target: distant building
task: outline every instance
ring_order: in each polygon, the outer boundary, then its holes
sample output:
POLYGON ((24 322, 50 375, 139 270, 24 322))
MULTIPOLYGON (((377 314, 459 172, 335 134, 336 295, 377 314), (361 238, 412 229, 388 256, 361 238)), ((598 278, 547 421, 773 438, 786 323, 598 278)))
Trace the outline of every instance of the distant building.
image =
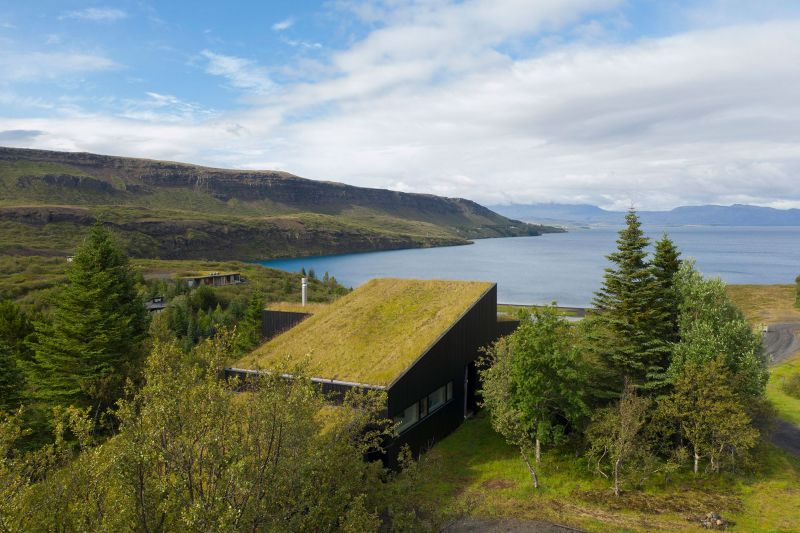
POLYGON ((189 287, 196 287, 202 285, 212 286, 214 287, 232 285, 243 283, 244 281, 239 272, 210 272, 208 273, 199 273, 195 275, 185 276, 181 278, 186 282, 189 287))
POLYGON ((308 372, 324 392, 340 397, 349 389, 374 389, 387 391, 386 415, 398 423, 398 434, 386 447, 389 462, 393 462, 401 446, 407 444, 415 454, 455 430, 478 406, 477 391, 479 387, 476 360, 481 356, 481 349, 512 330, 517 323, 498 323, 496 283, 379 279, 371 281, 330 305, 307 313, 293 313, 285 311, 266 311, 264 336, 271 339, 225 372, 230 376, 248 377, 280 364, 288 358, 308 361, 308 372))
POLYGON ((164 297, 160 296, 157 296, 146 301, 145 304, 147 310, 152 313, 156 314, 162 311, 166 308, 166 303, 164 297))

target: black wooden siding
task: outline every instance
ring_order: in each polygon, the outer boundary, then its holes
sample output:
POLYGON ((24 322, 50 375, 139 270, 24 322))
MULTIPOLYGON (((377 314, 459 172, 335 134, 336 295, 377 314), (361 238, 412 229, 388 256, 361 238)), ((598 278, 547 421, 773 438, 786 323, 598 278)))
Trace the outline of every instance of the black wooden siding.
POLYGON ((265 310, 264 310, 262 312, 262 340, 268 340, 289 329, 300 323, 311 315, 306 313, 265 310))
POLYGON ((520 321, 518 320, 498 320, 497 325, 497 333, 498 337, 503 337, 509 335, 515 331, 519 327, 520 321))
POLYGON ((489 345, 498 337, 497 308, 497 290, 495 284, 403 374, 388 387, 388 413, 390 417, 399 415, 406 408, 448 382, 453 381, 453 393, 452 400, 433 414, 420 421, 399 436, 389 447, 389 455, 396 453, 403 444, 408 444, 415 453, 422 451, 454 430, 463 422, 466 399, 467 410, 474 410, 476 406, 477 375, 473 363, 482 355, 481 348, 489 345), (464 384, 466 371, 469 381, 466 390, 464 384))

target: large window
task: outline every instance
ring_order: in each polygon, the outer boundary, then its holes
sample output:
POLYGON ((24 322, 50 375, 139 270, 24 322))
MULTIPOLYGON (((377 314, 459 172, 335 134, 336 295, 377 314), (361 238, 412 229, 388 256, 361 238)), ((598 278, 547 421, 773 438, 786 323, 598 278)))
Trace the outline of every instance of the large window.
POLYGON ((399 433, 403 431, 415 423, 419 420, 419 409, 418 411, 419 403, 415 403, 405 409, 401 417, 395 417, 395 422, 399 423, 397 430, 399 433))
POLYGON ((446 402, 446 386, 442 386, 433 392, 428 396, 428 408, 431 412, 435 410, 446 402))
POLYGON ((402 433, 414 424, 430 415, 450 401, 453 396, 453 382, 449 382, 405 409, 401 416, 397 416, 393 419, 398 423, 397 429, 398 433, 402 433))

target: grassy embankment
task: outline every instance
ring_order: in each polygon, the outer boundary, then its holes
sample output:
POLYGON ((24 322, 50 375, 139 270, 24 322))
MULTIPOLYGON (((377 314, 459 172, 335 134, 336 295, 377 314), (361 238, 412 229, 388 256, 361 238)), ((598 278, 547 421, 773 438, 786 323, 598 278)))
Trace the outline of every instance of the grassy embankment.
MULTIPOLYGON (((544 455, 542 487, 538 492, 533 489, 528 472, 516 449, 506 444, 491 428, 487 414, 482 412, 432 449, 423 468, 423 481, 418 489, 420 498, 434 498, 441 508, 454 515, 465 513, 473 516, 544 520, 571 525, 593 531, 703 531, 692 519, 714 510, 737 523, 733 530, 751 532, 800 531, 800 462, 767 443, 761 444, 756 453, 757 465, 748 471, 736 474, 725 474, 717 478, 681 473, 665 484, 662 479, 654 479, 640 490, 627 492, 619 499, 614 498, 607 480, 591 472, 584 460, 572 454, 549 451, 544 455)), ((794 286, 732 286, 729 290, 730 295, 754 324, 791 321, 800 315, 794 307, 794 286)), ((772 369, 767 393, 783 417, 796 422, 800 416, 800 403, 782 392, 779 387, 780 378, 800 369, 800 355, 772 369)))

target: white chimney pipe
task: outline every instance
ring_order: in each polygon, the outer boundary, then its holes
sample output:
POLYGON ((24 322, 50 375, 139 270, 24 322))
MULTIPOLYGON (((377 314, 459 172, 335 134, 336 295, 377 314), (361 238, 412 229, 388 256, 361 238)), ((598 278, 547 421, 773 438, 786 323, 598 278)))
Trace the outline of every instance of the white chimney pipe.
POLYGON ((307 289, 308 285, 307 278, 303 277, 301 281, 301 294, 302 306, 305 306, 307 302, 307 289))

